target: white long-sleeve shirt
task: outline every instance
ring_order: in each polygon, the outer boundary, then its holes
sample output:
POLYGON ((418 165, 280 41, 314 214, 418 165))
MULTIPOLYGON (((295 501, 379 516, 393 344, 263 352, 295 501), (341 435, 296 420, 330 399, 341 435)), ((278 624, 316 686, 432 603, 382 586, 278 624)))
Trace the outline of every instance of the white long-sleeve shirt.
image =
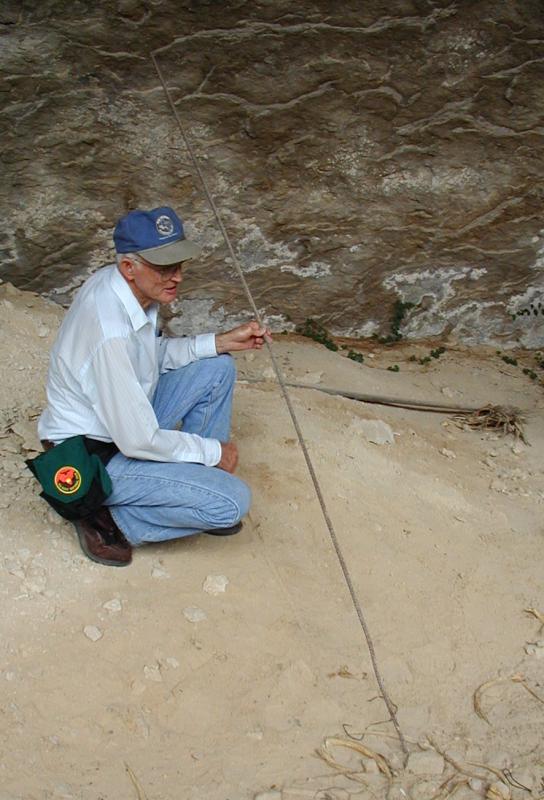
POLYGON ((51 354, 46 390, 48 404, 38 422, 39 438, 58 443, 71 436, 82 434, 103 441, 113 441, 126 456, 146 460, 201 463, 210 466, 217 465, 222 455, 219 441, 175 430, 160 429, 151 402, 161 373, 189 364, 198 359, 216 356, 215 335, 209 334, 179 338, 160 337, 156 335, 158 308, 155 304, 144 310, 114 264, 97 271, 81 288, 63 321, 51 354))

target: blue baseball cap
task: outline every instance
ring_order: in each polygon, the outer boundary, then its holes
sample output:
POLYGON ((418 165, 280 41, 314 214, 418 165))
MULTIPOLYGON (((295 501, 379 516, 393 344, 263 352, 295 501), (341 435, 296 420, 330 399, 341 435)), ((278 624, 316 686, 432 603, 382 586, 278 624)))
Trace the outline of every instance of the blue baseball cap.
POLYGON ((194 258, 200 254, 202 248, 185 238, 182 221, 170 207, 160 207, 149 211, 133 210, 119 220, 115 228, 113 238, 117 254, 136 253, 151 263, 160 266, 165 266, 194 258))

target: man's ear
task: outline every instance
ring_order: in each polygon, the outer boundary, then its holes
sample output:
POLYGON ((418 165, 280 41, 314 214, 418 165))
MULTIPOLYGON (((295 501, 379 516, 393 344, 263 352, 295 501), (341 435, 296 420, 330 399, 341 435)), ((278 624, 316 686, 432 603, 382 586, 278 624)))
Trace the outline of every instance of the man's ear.
POLYGON ((118 268, 124 278, 128 281, 134 281, 134 265, 131 259, 127 257, 122 257, 118 264, 118 268))

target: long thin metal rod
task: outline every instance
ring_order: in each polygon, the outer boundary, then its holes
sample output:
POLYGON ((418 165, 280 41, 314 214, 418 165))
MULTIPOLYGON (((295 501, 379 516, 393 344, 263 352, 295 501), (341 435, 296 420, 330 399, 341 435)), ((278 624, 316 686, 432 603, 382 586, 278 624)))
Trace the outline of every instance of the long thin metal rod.
MULTIPOLYGON (((265 340, 271 361, 301 447, 316 494, 357 615, 367 643, 376 680, 405 754, 408 754, 408 749, 396 715, 396 709, 387 692, 378 665, 375 650, 368 626, 355 591, 349 570, 328 512, 318 479, 316 474, 280 368, 273 352, 270 342, 265 340)), ((210 192, 204 175, 183 127, 178 113, 155 56, 152 52, 151 58, 178 126, 182 138, 202 185, 205 196, 212 210, 242 284, 250 305, 258 322, 263 326, 263 322, 252 295, 214 199, 210 192)))

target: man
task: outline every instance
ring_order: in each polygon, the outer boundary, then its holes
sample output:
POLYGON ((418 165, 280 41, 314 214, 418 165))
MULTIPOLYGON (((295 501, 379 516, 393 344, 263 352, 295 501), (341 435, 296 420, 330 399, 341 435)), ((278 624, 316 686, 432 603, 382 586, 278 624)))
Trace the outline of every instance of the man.
POLYGON ((97 271, 80 289, 61 326, 51 354, 47 385, 47 406, 39 421, 38 432, 46 449, 72 436, 85 435, 89 451, 97 453, 106 465, 114 489, 99 512, 75 524, 83 551, 93 560, 112 566, 124 566, 131 562, 133 546, 172 539, 202 532, 225 535, 237 532, 250 505, 250 489, 234 475, 238 459, 237 445, 229 441, 231 409, 236 370, 230 352, 261 348, 268 331, 254 321, 219 335, 209 334, 179 338, 162 337, 157 327, 158 306, 172 302, 177 296, 185 263, 199 255, 200 248, 185 238, 182 222, 171 208, 163 207, 147 211, 133 210, 119 221, 113 234, 118 263, 97 271))

